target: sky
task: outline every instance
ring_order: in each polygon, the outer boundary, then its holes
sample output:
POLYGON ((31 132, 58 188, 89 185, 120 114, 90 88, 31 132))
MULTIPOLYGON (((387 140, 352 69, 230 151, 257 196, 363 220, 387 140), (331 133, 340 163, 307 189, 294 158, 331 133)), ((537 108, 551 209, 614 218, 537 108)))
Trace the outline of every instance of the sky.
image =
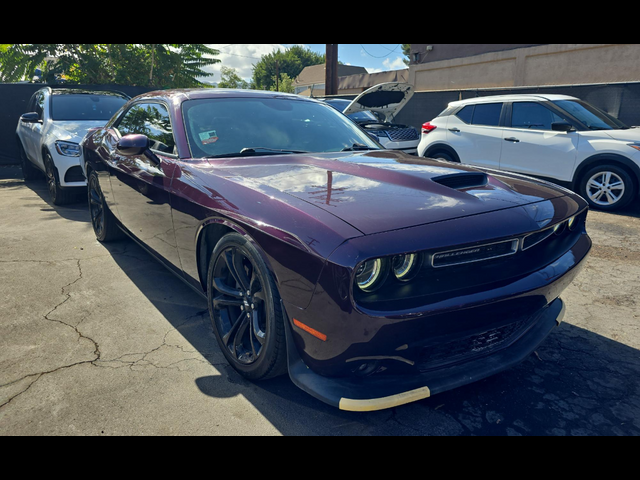
MULTIPOLYGON (((339 44, 338 51, 339 61, 347 65, 360 66, 366 68, 371 73, 407 68, 403 62, 402 44, 339 44)), ((221 66, 230 67, 236 69, 239 76, 248 81, 252 78, 253 65, 259 61, 261 57, 279 49, 283 50, 296 44, 209 44, 207 45, 220 51, 218 58, 222 62, 213 67, 214 76, 206 80, 215 84, 221 80, 220 73, 221 66)), ((299 44, 315 52, 322 54, 326 53, 326 44, 299 44)))

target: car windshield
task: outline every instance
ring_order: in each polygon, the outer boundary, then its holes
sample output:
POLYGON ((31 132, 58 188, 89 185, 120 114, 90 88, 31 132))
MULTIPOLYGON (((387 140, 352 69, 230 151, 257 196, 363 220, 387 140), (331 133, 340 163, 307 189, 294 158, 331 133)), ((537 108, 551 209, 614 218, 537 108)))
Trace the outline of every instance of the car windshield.
POLYGON ((124 97, 113 95, 89 94, 57 94, 52 96, 51 111, 51 119, 58 121, 109 121, 113 116, 128 101, 124 97))
POLYGON ((274 98, 230 98, 191 100, 183 103, 183 117, 192 156, 196 158, 213 157, 253 156, 308 152, 336 152, 352 150, 379 150, 380 146, 345 117, 327 105, 308 100, 282 97, 274 98))
MULTIPOLYGON (((357 122, 380 122, 373 112, 369 111, 361 111, 349 115, 349 118, 357 122)), ((344 112, 349 106, 353 102, 346 100, 333 100, 325 102, 340 112, 344 112)))
POLYGON ((629 127, 619 120, 608 114, 584 102, 571 100, 562 100, 553 102, 558 106, 567 112, 590 129, 595 130, 628 129, 629 127))

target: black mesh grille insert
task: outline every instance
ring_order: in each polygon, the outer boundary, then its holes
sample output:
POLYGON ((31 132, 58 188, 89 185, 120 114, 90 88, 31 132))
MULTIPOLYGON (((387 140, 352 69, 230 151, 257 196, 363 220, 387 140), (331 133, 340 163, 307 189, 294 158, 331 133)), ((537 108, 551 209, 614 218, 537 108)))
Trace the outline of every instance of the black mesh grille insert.
POLYGON ((65 175, 65 182, 67 183, 82 182, 87 181, 80 166, 74 166, 67 171, 65 175))
POLYGON ((524 332, 526 326, 530 323, 530 319, 524 319, 519 321, 460 339, 446 343, 424 348, 420 355, 418 363, 418 368, 423 372, 439 367, 445 364, 453 363, 489 353, 509 345, 519 338, 524 332))

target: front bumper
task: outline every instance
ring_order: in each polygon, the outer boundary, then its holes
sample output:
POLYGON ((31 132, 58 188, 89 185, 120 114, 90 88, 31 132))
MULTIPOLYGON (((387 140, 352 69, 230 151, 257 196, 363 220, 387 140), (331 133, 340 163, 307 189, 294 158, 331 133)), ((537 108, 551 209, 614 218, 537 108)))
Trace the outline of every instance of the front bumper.
POLYGON ((77 157, 66 156, 59 154, 53 145, 49 150, 55 166, 57 170, 60 185, 63 189, 80 188, 87 186, 87 182, 81 165, 84 163, 83 156, 77 157))
POLYGON ((289 351, 289 371, 292 381, 300 388, 321 401, 345 411, 363 412, 387 409, 428 398, 432 396, 485 378, 510 368, 520 363, 538 347, 556 326, 562 322, 565 312, 565 306, 562 300, 558 298, 545 308, 535 314, 526 333, 505 348, 484 356, 480 356, 468 361, 416 375, 383 376, 362 378, 350 377, 331 378, 322 376, 309 369, 295 349, 290 328, 287 328, 289 351))

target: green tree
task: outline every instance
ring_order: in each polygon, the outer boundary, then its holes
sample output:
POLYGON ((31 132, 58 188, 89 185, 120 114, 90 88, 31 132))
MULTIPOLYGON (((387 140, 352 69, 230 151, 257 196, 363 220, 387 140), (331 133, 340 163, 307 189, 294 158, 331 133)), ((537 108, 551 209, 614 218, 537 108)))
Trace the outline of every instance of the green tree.
POLYGON ((288 93, 294 93, 295 89, 293 85, 293 79, 286 73, 282 73, 279 78, 279 81, 276 81, 276 77, 274 76, 272 85, 270 89, 272 91, 276 91, 288 93))
POLYGON ((403 54, 408 58, 403 59, 404 63, 408 66, 410 64, 411 46, 413 44, 402 44, 402 50, 403 54))
POLYGON ((237 74, 237 70, 231 67, 221 66, 221 80, 218 84, 218 88, 243 89, 249 89, 249 83, 244 80, 237 74))
POLYGON ((279 74, 281 79, 285 73, 292 80, 297 78, 305 67, 325 63, 325 55, 313 52, 307 48, 296 45, 283 51, 276 51, 270 54, 263 56, 259 62, 254 65, 252 84, 256 89, 267 90, 271 90, 276 83, 275 78, 279 74))
POLYGON ((205 85, 198 79, 214 76, 204 68, 219 62, 215 57, 219 52, 202 44, 2 44, 0 51, 0 80, 8 82, 32 79, 36 68, 42 68, 45 82, 52 83, 58 75, 64 74, 69 83, 98 84, 110 83, 169 88, 180 88, 195 87, 205 85))

